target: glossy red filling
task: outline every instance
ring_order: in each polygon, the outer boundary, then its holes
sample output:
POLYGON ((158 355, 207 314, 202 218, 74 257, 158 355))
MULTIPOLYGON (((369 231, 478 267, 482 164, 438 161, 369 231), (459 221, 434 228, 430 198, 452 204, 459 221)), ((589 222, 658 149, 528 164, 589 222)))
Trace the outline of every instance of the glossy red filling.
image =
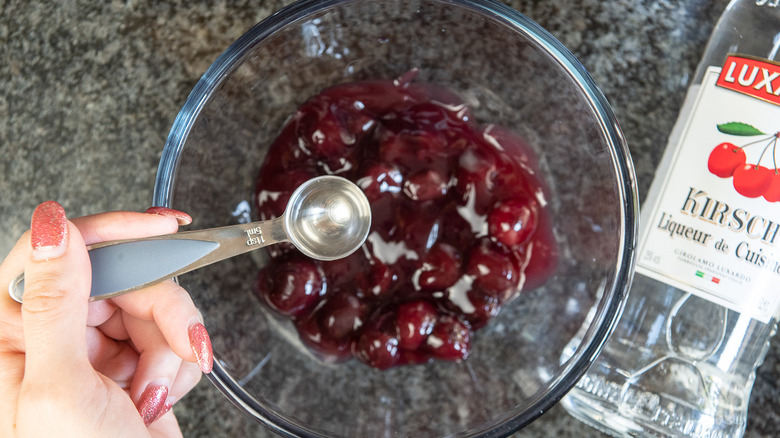
POLYGON ((384 80, 349 83, 329 88, 305 102, 289 119, 271 147, 259 173, 256 188, 257 208, 262 221, 282 215, 290 194, 303 182, 317 175, 334 174, 352 180, 364 190, 372 205, 372 231, 363 247, 345 259, 325 263, 306 258, 289 245, 270 247, 271 262, 260 271, 256 285, 257 295, 275 311, 292 319, 304 344, 324 360, 343 360, 353 357, 382 370, 396 365, 427 362, 434 359, 463 360, 470 354, 473 331, 485 325, 509 301, 525 290, 541 285, 554 270, 557 256, 547 204, 548 194, 539 174, 536 158, 521 137, 498 126, 473 122, 469 108, 452 92, 433 84, 412 82, 413 73, 394 81, 384 80))

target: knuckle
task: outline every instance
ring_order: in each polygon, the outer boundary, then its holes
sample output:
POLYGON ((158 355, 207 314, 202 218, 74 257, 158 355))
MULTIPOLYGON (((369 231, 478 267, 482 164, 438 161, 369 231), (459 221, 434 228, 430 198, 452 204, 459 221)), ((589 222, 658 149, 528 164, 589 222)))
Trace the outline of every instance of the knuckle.
POLYGON ((24 352, 24 342, 22 334, 21 321, 0 321, 0 351, 7 352, 24 352))
POLYGON ((174 281, 168 280, 152 287, 151 293, 156 297, 152 304, 152 310, 155 320, 159 317, 163 317, 173 311, 180 312, 184 309, 188 310, 195 307, 188 292, 174 281))
POLYGON ((169 291, 167 298, 173 305, 178 306, 182 306, 185 308, 190 307, 194 307, 191 295, 182 287, 177 283, 171 281, 169 291))
POLYGON ((203 376, 203 374, 197 364, 187 362, 183 362, 182 367, 177 375, 174 385, 176 389, 181 391, 184 395, 194 388, 200 381, 203 376))
POLYGON ((22 309, 29 314, 36 314, 48 312, 61 308, 64 300, 66 299, 68 292, 54 275, 40 274, 34 278, 26 280, 22 309))

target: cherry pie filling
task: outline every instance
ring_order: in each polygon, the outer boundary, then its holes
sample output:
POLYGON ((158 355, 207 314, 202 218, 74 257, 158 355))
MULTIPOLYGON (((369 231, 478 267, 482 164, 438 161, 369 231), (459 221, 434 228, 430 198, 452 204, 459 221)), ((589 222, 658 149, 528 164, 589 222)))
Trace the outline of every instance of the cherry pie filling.
POLYGON ((474 123, 469 107, 454 93, 434 84, 413 82, 414 72, 398 79, 356 82, 330 87, 308 100, 290 117, 269 150, 256 183, 256 205, 261 221, 281 216, 291 193, 303 182, 318 175, 340 175, 355 182, 366 194, 372 205, 372 229, 363 247, 345 259, 326 262, 309 259, 287 244, 269 247, 270 261, 258 274, 255 294, 273 310, 291 319, 303 343, 324 360, 337 361, 354 357, 374 368, 385 369, 398 365, 423 363, 435 359, 460 361, 469 357, 474 331, 484 326, 502 307, 521 292, 541 285, 552 273, 558 260, 547 203, 548 195, 541 178, 536 157, 521 137, 496 125, 474 123))

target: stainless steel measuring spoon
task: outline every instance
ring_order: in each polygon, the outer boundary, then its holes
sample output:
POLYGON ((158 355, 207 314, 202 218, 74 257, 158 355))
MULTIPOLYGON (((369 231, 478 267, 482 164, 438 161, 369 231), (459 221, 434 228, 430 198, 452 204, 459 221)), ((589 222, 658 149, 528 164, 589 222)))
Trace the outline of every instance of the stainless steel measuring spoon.
MULTIPOLYGON (((334 260, 348 256, 360 247, 367 237, 371 222, 370 204, 360 188, 348 180, 335 176, 320 176, 307 181, 293 192, 283 215, 272 220, 144 238, 104 242, 88 247, 92 270, 92 286, 90 300, 106 299, 139 289, 225 259, 281 242, 290 242, 307 256, 321 260, 334 260)), ((22 303, 24 287, 23 272, 9 284, 9 293, 14 300, 22 303)))

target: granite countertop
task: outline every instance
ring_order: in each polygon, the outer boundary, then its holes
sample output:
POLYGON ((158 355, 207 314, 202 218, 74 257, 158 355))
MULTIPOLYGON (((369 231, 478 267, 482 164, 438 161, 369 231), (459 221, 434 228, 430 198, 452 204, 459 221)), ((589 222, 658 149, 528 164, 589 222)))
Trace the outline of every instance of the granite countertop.
MULTIPOLYGON (((245 30, 290 1, 276 0, 219 0, 142 2, 134 0, 102 2, 85 1, 55 2, 0 1, 0 194, 0 254, 5 254, 28 225, 31 212, 38 203, 53 198, 64 205, 70 216, 120 209, 144 211, 150 204, 157 165, 167 133, 185 98, 212 61, 245 30)), ((647 189, 706 39, 727 0, 610 1, 584 0, 553 2, 538 0, 512 0, 507 3, 542 24, 578 56, 612 103, 632 151, 642 197, 647 189)), ((225 436, 272 436, 270 432, 241 414, 204 378, 191 394, 174 407, 186 437, 225 436)), ((758 372, 749 410, 747 436, 780 436, 780 421, 775 401, 780 400, 780 350, 776 339, 758 372)), ((604 436, 578 422, 556 407, 515 436, 604 436)))

